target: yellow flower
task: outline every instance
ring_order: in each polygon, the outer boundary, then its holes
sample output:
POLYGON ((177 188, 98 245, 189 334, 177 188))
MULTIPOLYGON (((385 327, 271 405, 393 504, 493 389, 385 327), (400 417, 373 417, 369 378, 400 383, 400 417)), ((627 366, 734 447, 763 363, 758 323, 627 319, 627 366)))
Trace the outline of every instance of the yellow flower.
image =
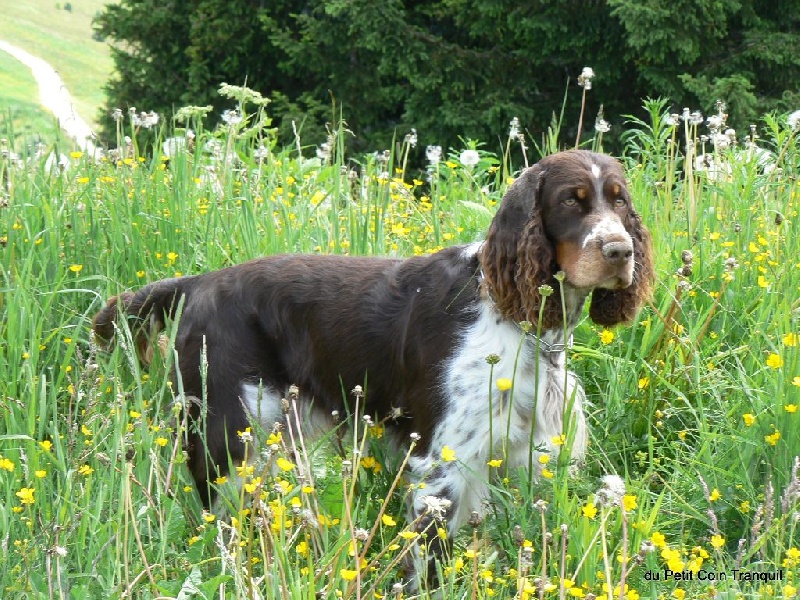
POLYGON ((796 413, 798 408, 796 404, 788 404, 784 406, 784 410, 788 413, 796 413))
POLYGON ((70 272, 78 273, 82 270, 83 266, 82 264, 72 264, 69 268, 70 272))
POLYGON ((645 389, 649 386, 650 382, 649 376, 641 377, 638 381, 638 388, 641 389, 645 389))
POLYGON ((686 595, 685 591, 679 588, 678 588, 674 590, 673 589, 672 596, 677 600, 684 600, 684 599, 686 595))
POLYGON ((634 495, 624 495, 622 501, 622 506, 625 511, 628 512, 636 509, 637 505, 637 497, 634 495))
POLYGON ((607 329, 603 329, 600 333, 600 340, 603 345, 608 345, 612 343, 616 335, 611 331, 607 329))
POLYGON ((37 478, 42 478, 46 477, 47 473, 47 471, 45 470, 36 470, 34 473, 37 478))
POLYGON ((340 571, 340 575, 343 579, 347 581, 351 581, 355 579, 357 575, 357 571, 353 570, 341 569, 340 571))
POLYGON ((587 502, 587 504, 582 507, 581 511, 583 516, 591 520, 594 519, 598 511, 595 505, 591 502, 587 502))
POLYGON ((44 440, 39 442, 40 447, 44 450, 48 452, 52 450, 52 442, 49 440, 44 440))
POLYGON ((783 592, 784 598, 794 598, 797 594, 798 589, 790 584, 788 584, 783 587, 783 592))
POLYGON ((538 462, 541 464, 545 465, 549 463, 550 459, 550 455, 548 454, 541 454, 538 458, 538 462))
POLYGON ((659 532, 654 532, 651 537, 651 541, 654 546, 661 548, 666 548, 666 543, 665 536, 659 532))
POLYGON ((714 534, 711 539, 710 542, 713 548, 718 549, 724 546, 725 542, 725 538, 718 534, 714 534))
POLYGON ((771 353, 768 357, 766 361, 766 365, 771 368, 776 369, 780 368, 784 365, 784 361, 780 355, 773 353, 771 353))
POLYGON ((797 346, 800 341, 800 336, 795 333, 789 333, 784 335, 782 339, 784 345, 791 347, 797 346))
POLYGON ((141 413, 131 409, 130 411, 129 409, 129 414, 130 418, 135 419, 141 417, 141 413))
POLYGON ((751 509, 750 502, 746 500, 740 503, 739 507, 741 512, 744 513, 749 513, 751 509))
POLYGON ((20 500, 20 504, 33 504, 35 500, 34 501, 34 496, 35 488, 30 488, 24 487, 17 491, 16 495, 20 500))
POLYGON ((78 469, 78 473, 84 476, 88 476, 92 474, 94 470, 90 465, 86 464, 84 464, 78 469))
POLYGON ((794 376, 791 383, 795 386, 800 387, 800 376, 794 376))
POLYGON ((290 462, 290 461, 283 457, 279 457, 276 462, 277 465, 282 471, 287 472, 292 470, 295 466, 295 464, 290 462))
POLYGON ((402 538, 406 540, 415 539, 418 535, 418 533, 412 531, 404 530, 406 531, 401 531, 398 535, 402 538))
POLYGON ((721 494, 718 489, 714 488, 711 492, 709 497, 709 501, 713 502, 718 500, 722 497, 721 494))
POLYGON ((742 417, 744 422, 747 427, 752 426, 755 422, 756 418, 754 414, 749 413, 745 413, 742 417))
POLYGON ((0 468, 13 473, 15 467, 14 463, 10 460, 4 457, 0 456, 0 468))
POLYGON ((390 515, 384 514, 381 519, 383 524, 389 527, 392 527, 397 525, 396 521, 390 515))
POLYGON ((216 516, 212 513, 205 511, 204 511, 202 516, 204 521, 207 523, 212 523, 216 520, 216 516))
POLYGON ((450 462, 456 460, 456 454, 452 449, 445 445, 441 451, 441 455, 442 459, 446 462, 450 462))
POLYGON ((503 461, 502 459, 494 459, 487 462, 487 465, 493 468, 498 468, 502 465, 503 461))
POLYGON ((154 440, 155 444, 161 447, 165 447, 168 443, 168 439, 163 437, 158 437, 154 440))
POLYGON ((566 437, 565 433, 560 435, 551 437, 551 443, 555 446, 557 447, 563 445, 566 441, 566 437))
POLYGON ((554 477, 554 473, 546 467, 544 467, 541 472, 541 474, 544 478, 548 479, 552 479, 554 477))
POLYGON ((227 482, 227 476, 219 476, 215 478, 214 483, 217 485, 221 485, 227 482))
POLYGON ((307 556, 309 550, 309 546, 307 542, 303 540, 296 545, 295 550, 299 555, 303 556, 307 556))
POLYGON ((770 284, 769 283, 765 276, 761 275, 759 275, 757 281, 757 285, 761 288, 768 288, 770 284))
POLYGON ((266 442, 266 446, 270 446, 274 444, 279 444, 282 440, 282 435, 280 431, 272 433, 268 436, 266 442))
POLYGON ((511 388, 513 384, 511 379, 506 378, 498 378, 496 382, 497 387, 501 391, 507 391, 511 388))
POLYGON ((776 429, 772 434, 764 436, 765 441, 771 445, 776 446, 778 441, 781 439, 781 433, 776 429))

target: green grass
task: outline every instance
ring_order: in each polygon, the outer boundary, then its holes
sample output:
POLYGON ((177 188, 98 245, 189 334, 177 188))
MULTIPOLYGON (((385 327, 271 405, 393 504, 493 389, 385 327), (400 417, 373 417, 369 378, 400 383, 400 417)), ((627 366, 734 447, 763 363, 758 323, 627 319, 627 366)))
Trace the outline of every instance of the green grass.
MULTIPOLYGON (((49 175, 36 163, 23 170, 0 162, 12 192, 0 214, 0 311, 0 382, 0 541, 4 549, 0 586, 4 598, 97 597, 356 598, 380 597, 394 597, 398 561, 415 537, 402 509, 406 485, 386 465, 397 460, 379 428, 362 428, 335 444, 293 455, 290 431, 272 437, 270 454, 257 460, 242 489, 219 482, 227 510, 202 515, 182 455, 182 391, 167 377, 173 354, 146 371, 138 364, 125 335, 111 352, 98 351, 89 336, 89 321, 108 296, 159 278, 206 271, 262 255, 291 252, 411 255, 481 238, 508 183, 498 167, 509 159, 484 153, 476 168, 464 168, 454 155, 442 162, 429 184, 405 182, 392 166, 368 157, 351 180, 339 154, 332 165, 299 158, 293 149, 273 149, 256 158, 261 131, 207 132, 195 123, 198 150, 217 139, 221 154, 180 153, 168 163, 131 156, 97 164, 76 156, 66 175, 49 175), (359 448, 352 475, 342 464, 359 448)), ((492 494, 493 509, 482 522, 461 532, 443 573, 444 598, 749 598, 791 598, 798 586, 800 483, 792 469, 800 450, 800 371, 797 317, 800 244, 796 230, 800 147, 781 119, 765 118, 759 143, 780 157, 780 170, 765 174, 739 153, 719 153, 731 174, 716 180, 684 170, 683 139, 699 133, 659 121, 665 105, 651 102, 652 123, 631 122, 625 164, 638 211, 653 233, 658 281, 653 301, 631 326, 606 332, 586 320, 577 328, 570 363, 585 383, 592 440, 584 468, 573 474, 554 457, 548 467, 553 476, 531 484, 524 473, 499 473, 492 494), (621 501, 598 503, 602 476, 620 474, 627 488, 621 501), (733 570, 774 572, 782 567, 783 582, 734 581, 733 570), (692 581, 664 580, 666 570, 694 572, 692 581), (725 574, 723 581, 699 580, 699 574, 725 574)))
POLYGON ((42 140, 52 141, 57 138, 57 126, 53 117, 38 104, 38 89, 29 69, 15 60, 2 60, 0 64, 0 121, 0 137, 15 139, 15 151, 21 151, 42 140))
MULTIPOLYGON (((90 124, 96 121, 98 111, 104 102, 103 88, 113 69, 113 65, 107 44, 92 39, 91 19, 109 2, 102 0, 77 0, 71 3, 72 11, 62 9, 66 3, 49 0, 32 0, 24 2, 13 2, 9 0, 0 0, 0 12, 3 16, 3 24, 0 30, 0 38, 50 63, 59 74, 75 100, 78 113, 90 124)), ((20 97, 34 100, 38 98, 38 91, 31 89, 27 79, 13 80, 6 86, 0 87, 0 107, 9 108, 20 97)), ((3 53, 2 65, 14 60, 3 53)))

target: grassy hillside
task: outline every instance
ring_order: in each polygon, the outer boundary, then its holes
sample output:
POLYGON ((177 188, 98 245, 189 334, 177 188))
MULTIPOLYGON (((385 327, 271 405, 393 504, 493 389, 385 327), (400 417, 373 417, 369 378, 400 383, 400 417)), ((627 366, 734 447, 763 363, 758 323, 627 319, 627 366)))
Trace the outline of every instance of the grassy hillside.
MULTIPOLYGON (((79 113, 90 124, 95 121, 97 112, 103 101, 103 87, 113 68, 107 45, 92 39, 91 19, 108 2, 104 0, 73 0, 70 11, 62 9, 65 3, 52 0, 27 0, 23 2, 8 0, 0 0, 0 38, 29 52, 49 62, 59 73, 75 100, 79 113)), ((32 79, 13 76, 0 87, 0 108, 12 107, 21 99, 28 98, 33 102, 37 101, 38 95, 32 79)), ((4 54, 0 59, 0 70, 5 73, 8 63, 14 60, 4 54)))
MULTIPOLYGON (((394 479, 398 450, 388 445, 382 422, 347 436, 332 428, 320 449, 299 444, 291 426, 280 435, 258 428, 240 434, 265 449, 250 466, 238 464, 242 487, 223 477, 213 482, 223 499, 212 514, 201 510, 183 455, 188 399, 168 375, 174 338, 164 337, 164 358, 144 370, 124 323, 114 350, 100 350, 89 335, 91 317, 109 296, 160 278, 203 272, 261 255, 289 252, 413 255, 481 238, 508 184, 503 158, 484 154, 475 166, 453 153, 431 167, 426 183, 377 158, 366 158, 356 169, 340 155, 326 163, 272 147, 266 133, 243 122, 212 133, 195 121, 195 145, 174 142, 170 161, 159 158, 160 148, 129 148, 128 155, 97 163, 75 152, 65 172, 0 163, 7 206, 0 209, 0 546, 0 597, 13 600, 35 598, 407 598, 398 566, 420 537, 402 509, 411 483, 394 479)), ((664 120, 665 104, 652 103, 650 121, 629 124, 625 166, 636 207, 653 234, 657 279, 654 298, 631 325, 610 331, 583 319, 567 359, 586 385, 591 441, 583 468, 572 470, 564 452, 554 451, 539 480, 507 467, 502 454, 487 463, 484 475, 495 475, 485 519, 462 531, 442 567, 443 591, 420 598, 534 600, 578 598, 611 600, 796 599, 800 585, 800 386, 798 184, 800 149, 797 121, 769 117, 759 124, 761 155, 729 140, 712 153, 706 127, 664 120), (703 164, 681 154, 705 144, 708 155, 703 164), (608 475, 621 477, 611 495, 608 475)), ((487 391, 501 385, 487 376, 487 391)))

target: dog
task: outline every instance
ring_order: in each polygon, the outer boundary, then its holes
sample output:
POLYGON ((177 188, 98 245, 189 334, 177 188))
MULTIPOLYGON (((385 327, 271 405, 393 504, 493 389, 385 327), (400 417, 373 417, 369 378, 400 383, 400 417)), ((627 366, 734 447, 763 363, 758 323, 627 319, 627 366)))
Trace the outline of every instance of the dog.
MULTIPOLYGON (((121 314, 131 320, 136 347, 146 363, 152 357, 156 335, 182 306, 176 338, 177 366, 186 394, 205 398, 204 436, 191 433, 189 465, 205 505, 212 501, 207 483, 243 458, 243 445, 236 434, 255 419, 268 431, 287 417, 281 403, 290 385, 298 386, 298 401, 313 418, 345 409, 346 391, 364 385, 364 411, 379 418, 392 416, 387 425, 400 436, 415 434, 416 444, 408 465, 412 479, 426 484, 412 487, 409 517, 422 529, 443 518, 450 538, 488 496, 489 461, 500 458, 508 468, 541 468, 539 455, 560 453, 558 441, 567 439, 572 461, 579 464, 586 450, 588 435, 583 409, 585 397, 578 379, 565 368, 566 348, 588 300, 590 319, 606 328, 631 321, 650 293, 654 276, 650 235, 634 209, 621 164, 607 155, 574 149, 548 156, 523 172, 507 191, 483 241, 409 259, 288 254, 264 257, 209 273, 162 280, 110 299, 92 322, 98 339, 111 340, 121 314), (208 370, 203 390, 200 364, 204 352, 208 370)), ((435 534, 422 571, 442 552, 435 534)))

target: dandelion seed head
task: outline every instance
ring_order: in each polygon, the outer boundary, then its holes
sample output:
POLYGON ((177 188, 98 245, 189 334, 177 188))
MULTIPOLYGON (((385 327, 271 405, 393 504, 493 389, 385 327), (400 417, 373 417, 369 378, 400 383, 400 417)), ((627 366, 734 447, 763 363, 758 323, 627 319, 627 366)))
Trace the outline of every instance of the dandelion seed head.
POLYGON ((800 131, 800 110, 797 110, 788 115, 787 120, 787 124, 789 128, 793 131, 800 131))

